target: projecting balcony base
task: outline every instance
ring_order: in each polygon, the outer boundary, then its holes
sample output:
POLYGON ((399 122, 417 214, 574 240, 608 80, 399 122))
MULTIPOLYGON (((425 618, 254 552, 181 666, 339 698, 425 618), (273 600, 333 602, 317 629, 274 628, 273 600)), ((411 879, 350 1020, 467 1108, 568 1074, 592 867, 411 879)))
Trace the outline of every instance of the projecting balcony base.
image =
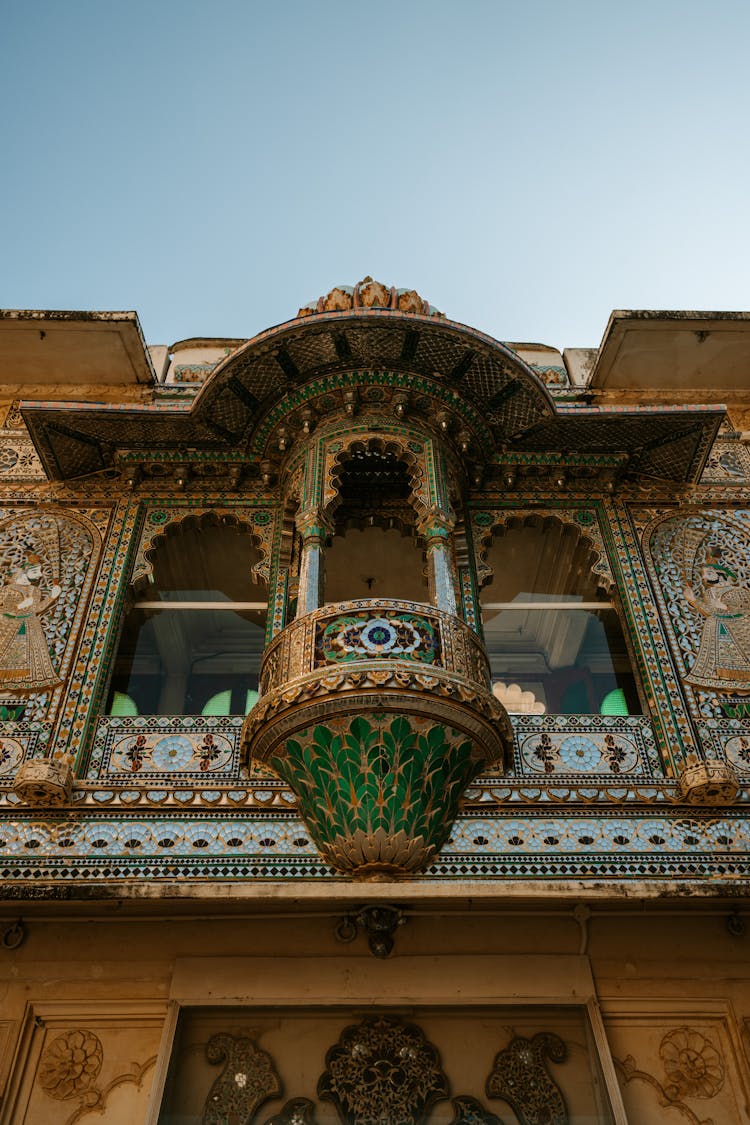
POLYGON ((300 813, 323 858, 338 871, 359 878, 405 877, 425 870, 448 839, 464 790, 480 772, 507 760, 513 740, 509 718, 490 691, 486 660, 479 640, 463 622, 422 605, 378 601, 329 606, 293 623, 267 651, 262 672, 264 693, 246 721, 242 736, 250 759, 271 767, 298 796, 300 813), (397 653, 382 652, 389 644, 397 653))

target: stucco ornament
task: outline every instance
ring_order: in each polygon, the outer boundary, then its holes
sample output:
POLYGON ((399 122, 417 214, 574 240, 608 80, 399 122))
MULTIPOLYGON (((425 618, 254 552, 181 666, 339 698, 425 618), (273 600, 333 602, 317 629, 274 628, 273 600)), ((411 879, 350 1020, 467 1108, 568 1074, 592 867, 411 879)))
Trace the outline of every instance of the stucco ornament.
POLYGON ((94 1085, 102 1066, 103 1050, 101 1042, 91 1030, 77 1029, 57 1036, 47 1048, 41 1060, 38 1076, 39 1085, 50 1097, 60 1100, 66 1100, 85 1093, 94 1085))
POLYGON ((297 317, 304 317, 323 312, 340 312, 352 310, 376 308, 389 308, 403 312, 440 318, 444 315, 432 306, 413 289, 392 287, 375 280, 368 275, 354 286, 346 285, 338 285, 316 300, 310 301, 299 309, 297 317))
POLYGON ((718 1051, 707 1037, 691 1027, 683 1026, 665 1035, 660 1045, 659 1052, 664 1068, 667 1082, 664 1088, 666 1096, 674 1101, 687 1097, 712 1098, 721 1090, 725 1079, 724 1064, 718 1051))
POLYGON ((339 1041, 327 1054, 325 1071, 318 1083, 318 1096, 335 1104, 341 1120, 359 1125, 417 1125, 425 1120, 427 1110, 435 1101, 448 1097, 448 1083, 441 1066, 437 1049, 427 1040, 419 1027, 388 1018, 366 1018, 343 1031, 339 1041))
POLYGON ((13 785, 14 793, 27 804, 38 806, 57 806, 69 803, 72 795, 73 776, 70 762, 64 758, 30 758, 23 762, 18 769, 13 785))

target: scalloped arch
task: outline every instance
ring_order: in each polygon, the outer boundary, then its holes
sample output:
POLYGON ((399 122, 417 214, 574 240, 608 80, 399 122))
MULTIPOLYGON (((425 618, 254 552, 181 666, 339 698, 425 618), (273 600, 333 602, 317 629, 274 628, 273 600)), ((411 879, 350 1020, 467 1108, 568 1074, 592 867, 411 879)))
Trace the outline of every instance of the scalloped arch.
POLYGON ((147 515, 133 566, 130 585, 133 590, 142 589, 153 582, 153 557, 170 534, 177 534, 185 526, 224 526, 249 531, 259 555, 257 562, 251 567, 250 574, 253 581, 269 584, 271 548, 275 518, 269 511, 261 509, 239 512, 235 509, 225 509, 210 507, 203 509, 186 509, 172 510, 167 519, 156 522, 153 516, 162 516, 162 512, 154 512, 147 515), (257 519, 259 513, 269 518, 259 523, 257 519))
POLYGON ((409 447, 406 439, 393 435, 386 436, 375 433, 354 434, 341 438, 342 448, 337 450, 330 462, 327 457, 323 512, 333 514, 341 503, 340 488, 341 477, 348 457, 359 447, 365 450, 387 453, 394 452, 407 469, 411 490, 409 500, 415 511, 418 518, 426 514, 430 508, 429 497, 425 494, 426 484, 426 475, 423 460, 409 447))
POLYGON ((493 573, 487 561, 487 553, 496 534, 504 535, 508 530, 554 521, 577 530, 579 539, 587 544, 593 557, 591 571, 600 579, 599 586, 610 595, 615 587, 614 577, 608 560, 599 522, 594 515, 589 523, 582 524, 575 516, 580 513, 553 510, 540 510, 533 512, 497 511, 485 514, 492 516, 491 523, 479 524, 475 515, 474 520, 477 568, 477 580, 479 590, 491 580, 493 573))

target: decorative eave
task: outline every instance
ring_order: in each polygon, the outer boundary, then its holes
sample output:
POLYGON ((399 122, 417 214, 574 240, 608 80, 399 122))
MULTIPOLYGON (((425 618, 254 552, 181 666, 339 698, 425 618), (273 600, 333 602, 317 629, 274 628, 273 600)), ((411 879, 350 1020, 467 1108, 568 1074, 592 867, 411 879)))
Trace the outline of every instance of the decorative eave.
POLYGON ((507 346, 473 328, 438 317, 386 308, 362 308, 305 315, 261 333, 221 361, 192 402, 105 405, 93 403, 25 402, 20 407, 42 463, 51 479, 69 479, 110 468, 118 451, 172 450, 188 462, 192 456, 241 450, 260 460, 262 450, 253 448, 253 436, 274 407, 289 395, 318 380, 335 387, 345 372, 391 372, 402 381, 418 379, 438 395, 464 401, 481 416, 498 453, 561 450, 572 457, 577 453, 622 453, 629 461, 628 471, 679 481, 697 480, 724 414, 724 407, 588 408, 556 403, 538 375, 507 346))

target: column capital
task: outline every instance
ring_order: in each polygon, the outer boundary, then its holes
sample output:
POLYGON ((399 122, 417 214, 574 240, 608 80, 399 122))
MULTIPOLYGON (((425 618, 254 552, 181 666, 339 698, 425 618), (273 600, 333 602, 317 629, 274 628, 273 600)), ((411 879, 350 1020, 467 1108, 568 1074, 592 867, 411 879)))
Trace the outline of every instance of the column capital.
POLYGON ((433 508, 423 515, 418 524, 418 532, 427 540, 436 539, 447 540, 455 529, 456 521, 454 514, 438 508, 433 508))
POLYGON ((322 509, 315 508, 299 512, 295 518, 295 525, 298 532, 305 543, 316 540, 322 542, 332 533, 333 529, 331 522, 322 509))

